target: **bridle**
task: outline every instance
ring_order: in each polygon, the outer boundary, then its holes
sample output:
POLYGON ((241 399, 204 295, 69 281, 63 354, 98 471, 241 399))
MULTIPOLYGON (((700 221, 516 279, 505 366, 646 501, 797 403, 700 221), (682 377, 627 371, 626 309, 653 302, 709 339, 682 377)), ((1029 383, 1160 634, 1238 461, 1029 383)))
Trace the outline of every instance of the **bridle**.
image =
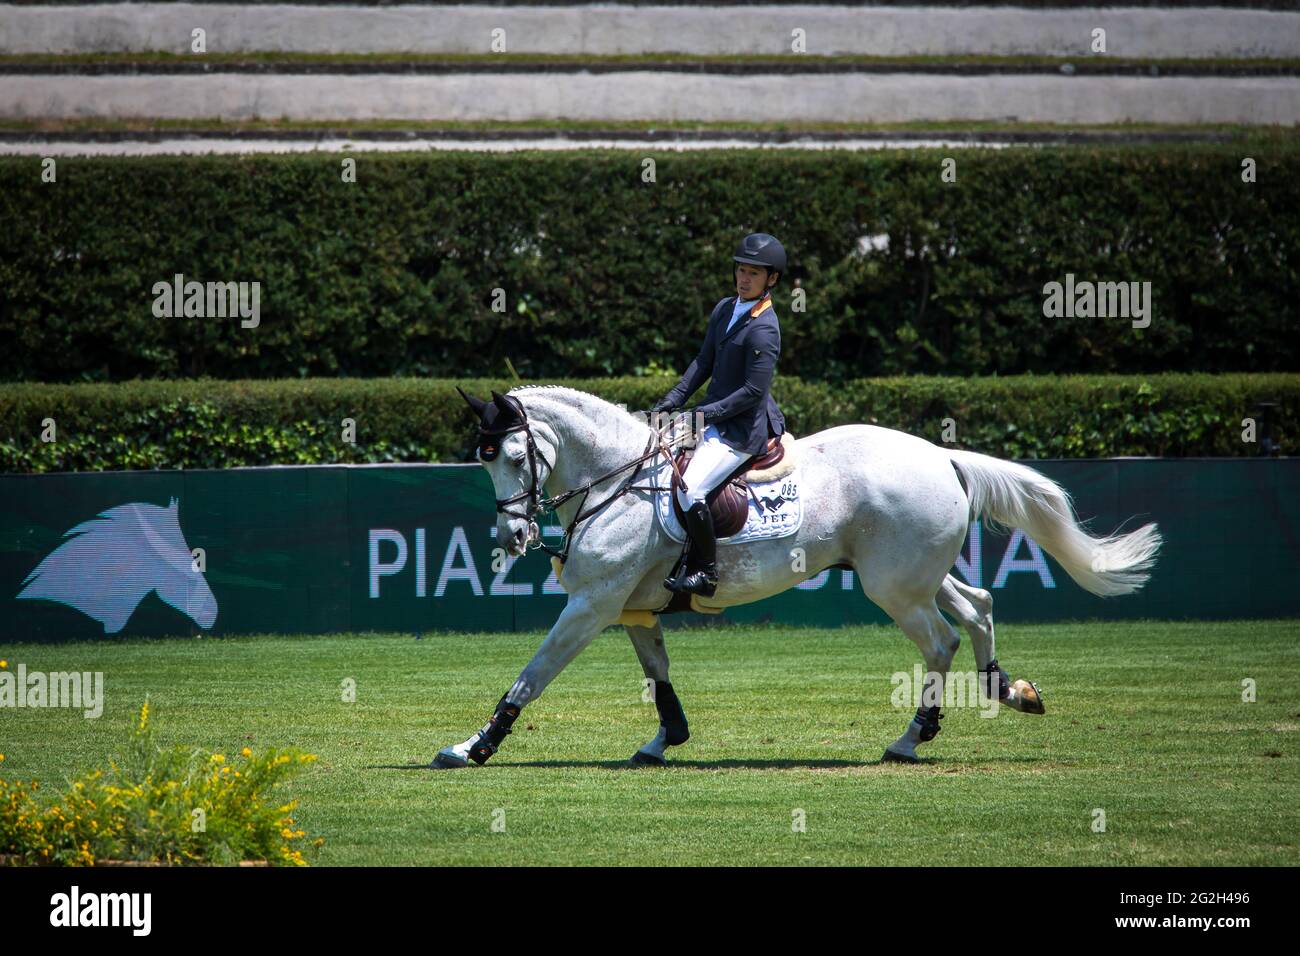
POLYGON ((530 472, 530 487, 524 491, 507 499, 496 499, 496 512, 528 521, 529 531, 524 548, 538 548, 566 562, 573 532, 579 523, 594 515, 628 492, 634 490, 663 491, 656 486, 638 486, 631 484, 640 468, 629 477, 626 483, 599 504, 588 510, 582 510, 594 486, 644 462, 662 451, 676 471, 676 465, 671 453, 671 447, 679 439, 664 440, 664 431, 651 431, 645 451, 637 458, 597 477, 579 487, 554 496, 543 496, 537 466, 538 457, 548 467, 548 476, 554 471, 554 464, 548 461, 537 446, 525 409, 517 397, 506 395, 518 415, 518 422, 503 428, 486 429, 479 425, 480 443, 484 436, 504 436, 520 430, 524 433, 530 472), (543 541, 535 519, 538 514, 554 510, 576 495, 583 495, 578 510, 564 530, 564 544, 562 550, 556 550, 543 541), (524 511, 511 510, 508 506, 528 498, 528 504, 524 511))
POLYGON ((537 468, 537 460, 539 456, 548 469, 548 474, 554 470, 554 464, 548 461, 538 448, 523 407, 517 398, 506 396, 519 415, 519 421, 515 424, 501 429, 486 429, 479 427, 480 444, 484 436, 503 436, 518 431, 524 431, 531 478, 530 487, 519 494, 505 499, 496 499, 496 512, 519 518, 530 522, 539 511, 544 510, 544 500, 541 496, 541 485, 537 468), (507 506, 526 498, 530 501, 526 512, 512 511, 507 506))

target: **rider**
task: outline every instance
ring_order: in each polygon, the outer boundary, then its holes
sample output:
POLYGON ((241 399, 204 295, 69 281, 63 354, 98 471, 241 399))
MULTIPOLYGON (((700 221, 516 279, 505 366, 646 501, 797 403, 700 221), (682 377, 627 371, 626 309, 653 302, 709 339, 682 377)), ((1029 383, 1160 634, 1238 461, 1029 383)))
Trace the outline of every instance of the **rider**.
POLYGON ((704 403, 686 411, 689 417, 701 412, 705 426, 683 477, 688 490, 678 489, 678 501, 684 513, 691 544, 688 565, 677 578, 664 579, 666 589, 712 596, 717 586, 715 531, 706 496, 749 459, 764 452, 769 437, 778 437, 786 430, 783 415, 769 393, 780 349, 780 331, 770 292, 786 269, 786 254, 780 242, 766 232, 745 236, 733 255, 736 295, 720 300, 710 316, 703 346, 679 382, 651 411, 677 411, 712 373, 704 403))

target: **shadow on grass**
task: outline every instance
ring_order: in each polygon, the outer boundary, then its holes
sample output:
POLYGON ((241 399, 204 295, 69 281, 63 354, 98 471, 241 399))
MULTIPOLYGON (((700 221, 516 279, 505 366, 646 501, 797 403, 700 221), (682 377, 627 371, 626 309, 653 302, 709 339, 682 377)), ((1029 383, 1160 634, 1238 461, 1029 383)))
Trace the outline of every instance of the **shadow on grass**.
MULTIPOLYGON (((537 769, 562 769, 659 770, 675 768, 701 770, 747 769, 752 770, 786 770, 857 769, 886 766, 943 768, 955 770, 999 765, 1060 763, 1045 757, 1009 756, 983 759, 923 757, 913 764, 878 759, 860 761, 836 759, 817 760, 801 759, 767 760, 761 759, 724 759, 712 761, 670 759, 665 767, 634 765, 627 760, 556 760, 527 762, 493 760, 490 766, 502 768, 537 769)), ((437 770, 426 763, 394 765, 370 765, 361 769, 369 770, 437 770)))

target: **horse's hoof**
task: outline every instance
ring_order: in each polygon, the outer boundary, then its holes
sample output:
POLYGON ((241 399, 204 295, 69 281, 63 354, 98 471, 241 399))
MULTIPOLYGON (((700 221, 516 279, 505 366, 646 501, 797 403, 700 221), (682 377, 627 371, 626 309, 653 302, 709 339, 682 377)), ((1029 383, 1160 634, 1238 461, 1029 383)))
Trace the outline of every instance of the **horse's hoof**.
POLYGON ((881 763, 888 763, 893 762, 915 764, 919 762, 918 758, 914 755, 900 753, 886 749, 881 759, 881 763))
POLYGON ((440 751, 429 766, 433 769, 457 769, 467 767, 468 761, 449 751, 440 751))
POLYGON ((666 760, 660 757, 641 751, 637 751, 629 760, 629 765, 635 767, 666 767, 666 760))
POLYGON ((1030 714, 1041 715, 1045 713, 1045 709, 1040 691, 1034 682, 1021 679, 1014 682, 1012 687, 1020 704, 1018 708, 1021 712, 1030 714))

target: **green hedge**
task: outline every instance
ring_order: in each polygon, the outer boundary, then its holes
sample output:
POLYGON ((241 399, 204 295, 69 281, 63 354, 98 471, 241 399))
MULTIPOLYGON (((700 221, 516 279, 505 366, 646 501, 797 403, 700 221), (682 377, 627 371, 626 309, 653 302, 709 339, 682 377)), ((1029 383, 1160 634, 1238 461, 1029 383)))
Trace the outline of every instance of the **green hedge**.
POLYGON ((764 229, 782 238, 807 298, 806 312, 792 312, 788 282, 776 297, 784 337, 780 374, 838 382, 869 375, 1286 371, 1300 368, 1297 304, 1300 300, 1300 143, 956 150, 958 182, 941 182, 942 152, 733 151, 676 153, 664 150, 358 155, 358 182, 343 184, 337 155, 63 158, 54 184, 40 182, 40 157, 0 157, 0 341, 0 381, 119 381, 137 378, 505 375, 505 357, 527 378, 638 375, 685 367, 698 347, 710 307, 729 290, 732 248, 745 231, 764 229), (1126 319, 1045 319, 1042 288, 1068 274, 1097 281, 1150 281, 1156 306, 1151 328, 1136 331, 1126 319), (262 326, 244 331, 237 319, 154 318, 152 287, 178 273, 200 281, 260 281, 262 326), (1258 161, 1257 183, 1241 182, 1242 151, 1258 161), (861 254, 860 238, 888 235, 888 249, 861 254), (641 181, 643 158, 657 160, 657 183, 641 181), (506 313, 491 310, 496 287, 506 293, 506 313))
MULTIPOLYGON (((339 379, 246 382, 197 381, 67 385, 25 384, 0 388, 0 471, 33 472, 356 462, 446 462, 466 460, 474 421, 450 380, 373 380, 339 379), (357 443, 342 442, 342 419, 356 420, 357 443), (42 421, 54 419, 57 442, 41 443, 42 421)), ((773 392, 797 438, 840 424, 864 422, 899 428, 939 442, 945 417, 955 420, 956 445, 1007 458, 1138 456, 1239 456, 1256 454, 1259 448, 1241 441, 1241 419, 1254 415, 1257 401, 1276 401, 1273 435, 1291 453, 1300 434, 1300 375, 1167 375, 1149 377, 1015 377, 982 379, 922 378, 861 379, 835 386, 781 376, 773 392)), ((673 379, 657 377, 561 381, 636 409, 647 408, 671 386, 673 379)), ((461 379, 458 384, 480 397, 511 387, 506 380, 461 379)))

